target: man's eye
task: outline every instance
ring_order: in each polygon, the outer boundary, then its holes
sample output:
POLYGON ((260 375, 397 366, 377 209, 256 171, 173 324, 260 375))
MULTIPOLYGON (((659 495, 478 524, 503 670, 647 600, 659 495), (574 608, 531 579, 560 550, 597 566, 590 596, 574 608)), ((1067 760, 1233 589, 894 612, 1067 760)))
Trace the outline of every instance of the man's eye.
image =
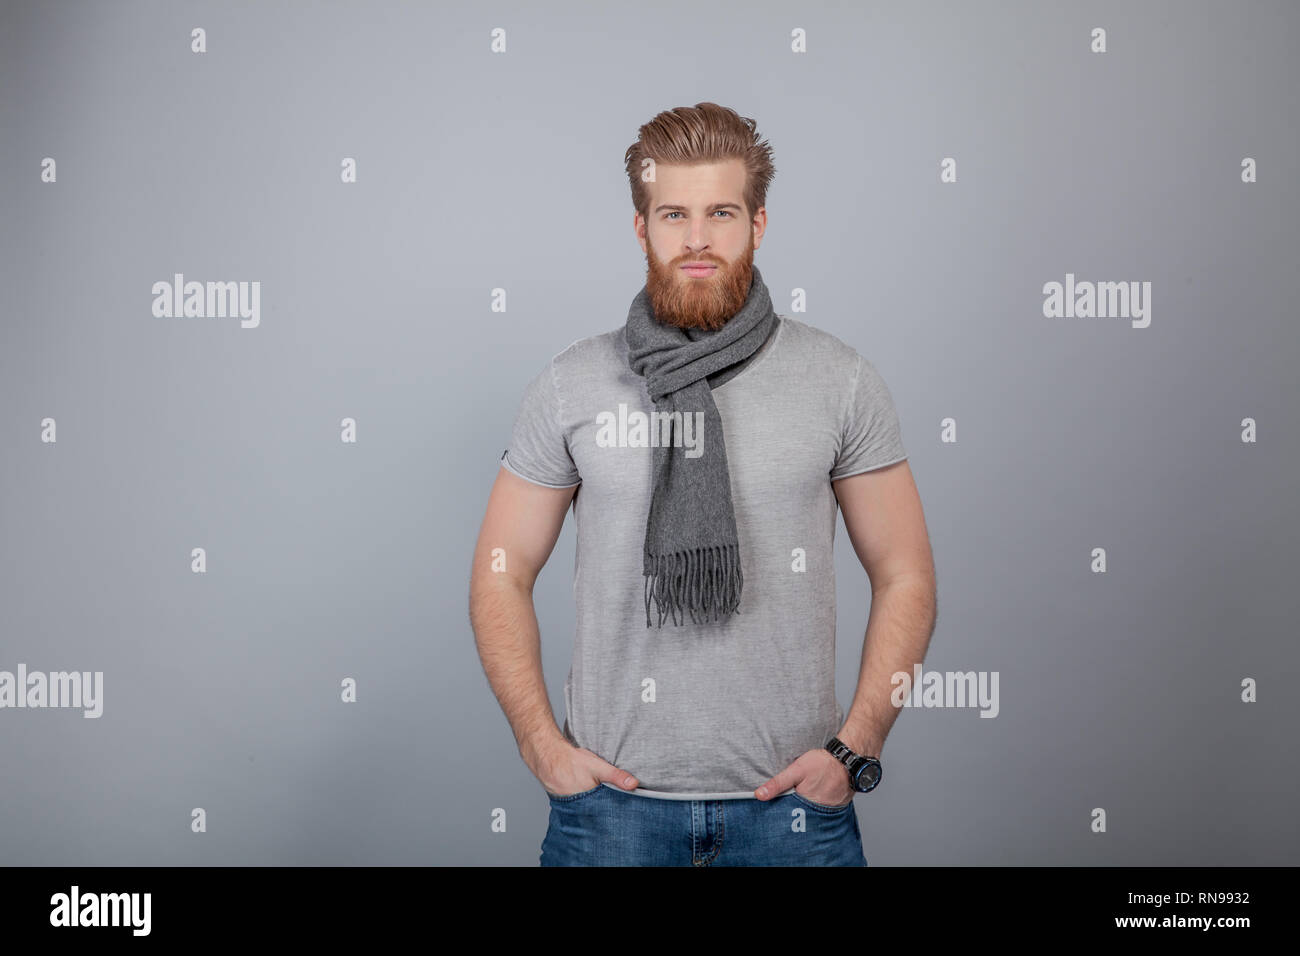
MULTIPOLYGON (((727 210, 715 210, 715 214, 720 213, 727 216, 732 216, 731 212, 727 210)), ((674 211, 667 213, 665 218, 670 217, 674 215, 680 215, 680 211, 674 211)))

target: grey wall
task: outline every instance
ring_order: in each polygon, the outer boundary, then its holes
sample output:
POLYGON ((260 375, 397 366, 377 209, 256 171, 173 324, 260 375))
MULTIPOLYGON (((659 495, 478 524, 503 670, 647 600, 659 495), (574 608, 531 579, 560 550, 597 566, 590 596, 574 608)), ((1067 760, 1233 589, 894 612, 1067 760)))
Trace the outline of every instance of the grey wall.
MULTIPOLYGON (((0 6, 0 670, 103 672, 103 716, 67 709, 0 709, 0 864, 536 864, 548 810, 479 667, 465 607, 471 549, 524 382, 572 340, 618 326, 644 277, 621 160, 639 125, 662 109, 714 99, 756 119, 776 151, 768 234, 757 257, 779 310, 834 333, 870 358, 891 386, 931 531, 939 575, 940 617, 926 668, 999 673, 999 716, 962 709, 905 710, 884 750, 885 782, 857 805, 871 864, 1294 864, 1300 861, 1297 817, 1297 379, 1297 6, 1288 3, 564 4, 51 3, 0 6), (1151 282, 1150 320, 1044 317, 1043 285, 1080 280, 1151 282), (153 316, 154 282, 260 282, 260 321, 153 316), (344 677, 357 680, 357 703, 339 700, 344 677), (206 29, 207 53, 190 52, 193 28, 206 29), (356 158, 358 182, 340 182, 344 158, 356 158), (356 419, 357 442, 340 441, 341 419, 356 419), (508 290, 508 311, 490 310, 495 287, 508 290), (191 571, 191 549, 206 549, 206 573, 191 571), (1106 29, 1106 53, 1091 52, 1093 27, 1106 29), (193 808, 207 811, 207 832, 191 832, 193 808), (493 808, 506 809, 506 833, 491 832, 493 808), (1106 809, 1106 832, 1091 832, 1092 809, 1106 809), (495 27, 506 30, 506 53, 490 52, 495 27), (807 53, 791 52, 794 29, 807 31, 807 53)), ((571 645, 573 534, 569 524, 537 588, 549 689, 559 719, 571 645)), ((870 592, 841 526, 839 534, 839 694, 851 700, 870 592)))

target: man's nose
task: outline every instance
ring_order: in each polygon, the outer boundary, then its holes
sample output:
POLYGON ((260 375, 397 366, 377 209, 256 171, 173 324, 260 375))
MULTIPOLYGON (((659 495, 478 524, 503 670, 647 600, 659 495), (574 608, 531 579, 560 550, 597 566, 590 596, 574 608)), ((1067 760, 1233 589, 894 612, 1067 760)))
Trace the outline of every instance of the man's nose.
POLYGON ((706 235, 704 234, 703 227, 698 225, 693 225, 685 243, 687 248, 693 253, 697 253, 708 247, 708 240, 706 235))
POLYGON ((708 222, 698 219, 693 219, 689 225, 686 240, 686 246, 693 252, 698 252, 708 247, 708 222))

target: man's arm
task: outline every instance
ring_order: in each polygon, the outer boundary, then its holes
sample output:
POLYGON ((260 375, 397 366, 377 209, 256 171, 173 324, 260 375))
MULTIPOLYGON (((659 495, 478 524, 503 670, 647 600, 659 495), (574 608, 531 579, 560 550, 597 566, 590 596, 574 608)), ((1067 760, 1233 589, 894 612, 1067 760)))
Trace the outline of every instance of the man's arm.
POLYGON ((855 696, 837 737, 856 753, 879 756, 885 740, 900 710, 891 704, 892 675, 900 671, 912 674, 914 664, 923 661, 937 617, 937 592, 932 552, 919 495, 907 461, 834 481, 833 486, 854 549, 868 575, 873 595, 855 696))
MULTIPOLYGON (((873 596, 855 697, 837 737, 857 754, 877 756, 899 711, 891 704, 891 676, 898 671, 912 672, 913 665, 923 659, 934 627, 937 599, 931 550, 919 497, 907 460, 831 482, 853 546, 870 580, 873 596)), ((755 791, 757 799, 767 800, 797 784, 796 792, 834 807, 854 796, 844 766, 828 751, 820 747, 802 755, 755 791)))
POLYGON ((577 487, 551 488, 530 482, 501 467, 491 492, 473 558, 470 586, 470 620, 485 673, 514 733, 521 757, 546 789, 559 793, 577 792, 604 780, 632 789, 637 781, 590 752, 573 747, 557 726, 545 685, 540 653, 540 634, 532 597, 535 580, 553 550, 577 487))

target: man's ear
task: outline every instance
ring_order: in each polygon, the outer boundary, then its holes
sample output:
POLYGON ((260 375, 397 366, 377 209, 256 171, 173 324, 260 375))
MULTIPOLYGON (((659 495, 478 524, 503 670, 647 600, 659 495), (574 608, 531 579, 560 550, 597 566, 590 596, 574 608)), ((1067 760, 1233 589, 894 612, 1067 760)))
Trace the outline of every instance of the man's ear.
POLYGON ((640 213, 634 210, 634 219, 633 223, 635 235, 641 248, 643 253, 648 253, 645 238, 645 220, 641 217, 640 213))

